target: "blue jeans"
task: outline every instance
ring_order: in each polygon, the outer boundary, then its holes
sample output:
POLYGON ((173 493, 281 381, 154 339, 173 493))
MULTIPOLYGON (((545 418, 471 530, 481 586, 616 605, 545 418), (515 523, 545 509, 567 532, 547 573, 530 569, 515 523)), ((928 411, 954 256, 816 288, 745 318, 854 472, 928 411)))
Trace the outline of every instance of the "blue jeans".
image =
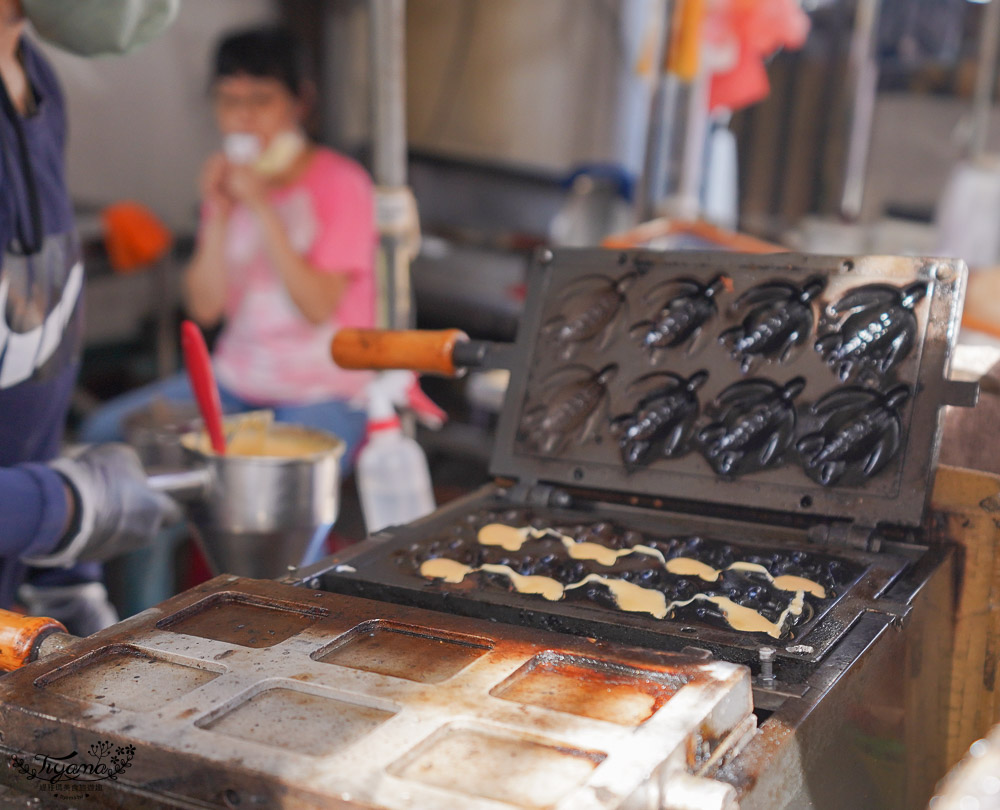
MULTIPOLYGON (((118 606, 123 617, 132 615, 173 595, 173 548, 185 533, 175 528, 164 530, 151 546, 131 553, 124 558, 125 578, 124 603, 118 606)), ((182 373, 122 395, 106 403, 83 422, 78 438, 86 444, 125 440, 125 421, 134 413, 149 406, 154 400, 161 399, 173 404, 193 404, 194 398, 186 375, 182 373)), ((347 445, 341 461, 342 476, 349 474, 365 431, 366 415, 341 399, 312 404, 272 406, 276 420, 328 431, 340 437, 347 445)), ((231 414, 260 409, 262 405, 246 401, 220 386, 220 399, 223 411, 231 414)), ((303 562, 307 564, 317 561, 322 553, 322 540, 331 527, 321 527, 303 562)))

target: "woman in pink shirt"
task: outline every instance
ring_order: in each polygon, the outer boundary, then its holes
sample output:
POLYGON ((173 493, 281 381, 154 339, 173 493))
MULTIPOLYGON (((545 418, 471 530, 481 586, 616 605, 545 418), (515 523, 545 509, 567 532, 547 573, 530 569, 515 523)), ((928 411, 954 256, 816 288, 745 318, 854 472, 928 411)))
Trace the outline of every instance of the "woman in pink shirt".
MULTIPOLYGON (((305 77, 301 46, 288 31, 278 28, 257 28, 227 36, 217 48, 212 89, 216 119, 225 148, 207 160, 201 177, 203 204, 196 250, 184 277, 188 310, 206 328, 225 322, 213 356, 224 409, 235 412, 265 407, 274 409, 277 419, 330 430, 348 442, 347 465, 363 435, 365 415, 350 404, 367 383, 368 375, 340 370, 328 356, 331 335, 341 326, 370 326, 374 323, 375 297, 374 266, 376 243, 372 184, 366 172, 350 159, 306 140, 301 128, 314 87, 305 77)), ((80 436, 86 441, 104 441, 121 436, 124 418, 157 397, 175 401, 191 400, 186 381, 180 376, 117 398, 85 423, 80 436)))

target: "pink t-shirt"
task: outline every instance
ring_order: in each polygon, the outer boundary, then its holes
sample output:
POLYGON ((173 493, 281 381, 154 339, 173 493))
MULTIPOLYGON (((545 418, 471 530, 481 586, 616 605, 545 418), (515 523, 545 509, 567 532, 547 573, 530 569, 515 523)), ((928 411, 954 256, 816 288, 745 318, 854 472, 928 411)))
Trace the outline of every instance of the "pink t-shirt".
POLYGON ((226 324, 214 354, 216 373, 221 384, 243 399, 262 404, 305 404, 332 399, 348 399, 359 393, 371 376, 367 373, 351 372, 336 367, 330 356, 330 340, 339 327, 369 327, 374 324, 375 308, 374 260, 377 241, 372 183, 364 169, 349 159, 324 148, 317 148, 303 176, 294 183, 272 192, 271 200, 285 225, 292 246, 320 272, 348 274, 350 281, 338 307, 328 322, 314 327, 290 299, 277 270, 269 260, 256 217, 244 205, 235 206, 228 223, 226 245, 228 292, 225 308, 226 324))

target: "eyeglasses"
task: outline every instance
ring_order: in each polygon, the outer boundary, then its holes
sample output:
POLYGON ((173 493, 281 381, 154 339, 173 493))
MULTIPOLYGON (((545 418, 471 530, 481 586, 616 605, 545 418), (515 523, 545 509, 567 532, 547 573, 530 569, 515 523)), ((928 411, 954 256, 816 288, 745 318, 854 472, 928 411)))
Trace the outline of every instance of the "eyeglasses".
POLYGON ((213 96, 213 101, 218 112, 223 113, 234 112, 245 108, 253 112, 265 110, 281 100, 286 91, 276 88, 254 90, 244 93, 239 93, 229 90, 215 89, 213 96))

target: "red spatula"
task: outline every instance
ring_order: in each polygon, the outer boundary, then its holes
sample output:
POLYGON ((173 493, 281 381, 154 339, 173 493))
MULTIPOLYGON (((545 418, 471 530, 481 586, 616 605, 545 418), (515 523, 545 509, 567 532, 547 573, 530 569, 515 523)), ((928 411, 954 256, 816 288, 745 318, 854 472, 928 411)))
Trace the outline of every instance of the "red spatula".
POLYGON ((211 364, 210 356, 201 330, 194 322, 187 320, 181 323, 181 344, 189 379, 213 449, 218 455, 224 455, 226 451, 226 443, 223 429, 220 397, 211 364))

